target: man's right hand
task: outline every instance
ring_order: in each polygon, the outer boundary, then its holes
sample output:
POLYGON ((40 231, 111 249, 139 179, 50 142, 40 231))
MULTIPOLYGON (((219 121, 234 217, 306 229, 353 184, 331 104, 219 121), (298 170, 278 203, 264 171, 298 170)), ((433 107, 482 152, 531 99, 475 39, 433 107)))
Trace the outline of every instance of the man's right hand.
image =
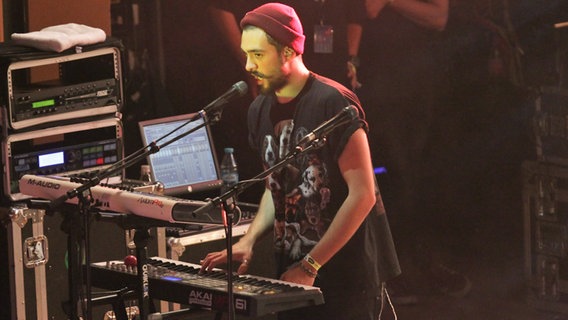
MULTIPOLYGON (((240 263, 239 267, 237 271, 238 274, 244 274, 248 269, 248 267, 253 255, 252 246, 247 245, 244 241, 239 241, 233 245, 232 252, 232 260, 240 263)), ((227 263, 228 259, 227 255, 227 251, 225 248, 224 250, 210 253, 206 255, 206 257, 200 261, 201 267, 201 272, 209 272, 218 265, 223 263, 227 263)))

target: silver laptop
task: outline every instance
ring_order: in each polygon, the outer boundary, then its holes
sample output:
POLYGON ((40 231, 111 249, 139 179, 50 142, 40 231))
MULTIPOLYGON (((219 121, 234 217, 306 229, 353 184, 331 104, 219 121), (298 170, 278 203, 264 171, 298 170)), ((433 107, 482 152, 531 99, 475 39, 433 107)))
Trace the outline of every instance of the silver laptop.
POLYGON ((174 138, 197 127, 202 126, 188 135, 162 148, 157 152, 149 155, 147 161, 150 166, 152 179, 163 183, 165 188, 164 195, 179 195, 221 188, 222 183, 215 149, 209 126, 203 125, 206 121, 205 116, 201 117, 195 113, 187 114, 142 121, 139 124, 143 144, 147 146, 154 140, 158 146, 162 146, 174 138))

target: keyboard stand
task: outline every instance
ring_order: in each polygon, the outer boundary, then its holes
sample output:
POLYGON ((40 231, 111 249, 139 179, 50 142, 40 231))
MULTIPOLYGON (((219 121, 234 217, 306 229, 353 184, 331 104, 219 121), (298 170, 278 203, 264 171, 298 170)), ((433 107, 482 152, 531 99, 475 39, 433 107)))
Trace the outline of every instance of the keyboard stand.
POLYGON ((139 319, 145 320, 156 319, 166 319, 164 318, 155 318, 160 313, 156 313, 156 309, 149 295, 149 285, 147 259, 148 259, 147 248, 150 237, 149 229, 153 227, 174 227, 183 228, 187 224, 177 224, 159 220, 142 217, 137 215, 111 212, 99 212, 96 217, 101 220, 107 220, 115 223, 125 230, 135 230, 134 240, 137 263, 137 285, 135 291, 138 302, 139 312, 139 319))

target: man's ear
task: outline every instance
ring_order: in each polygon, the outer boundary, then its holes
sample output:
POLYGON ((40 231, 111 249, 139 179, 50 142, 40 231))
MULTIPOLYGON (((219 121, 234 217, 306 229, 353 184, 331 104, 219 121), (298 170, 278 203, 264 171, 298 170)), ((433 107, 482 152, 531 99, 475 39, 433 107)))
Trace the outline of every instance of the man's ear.
POLYGON ((292 56, 294 52, 294 50, 293 49, 289 47, 285 47, 284 50, 284 54, 286 58, 288 58, 292 56))

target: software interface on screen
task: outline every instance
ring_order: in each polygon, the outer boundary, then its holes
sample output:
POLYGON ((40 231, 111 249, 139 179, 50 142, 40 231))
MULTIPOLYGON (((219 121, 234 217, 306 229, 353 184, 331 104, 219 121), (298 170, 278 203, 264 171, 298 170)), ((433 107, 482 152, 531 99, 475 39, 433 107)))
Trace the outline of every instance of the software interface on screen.
POLYGON ((149 155, 148 160, 153 180, 162 182, 165 187, 165 195, 178 194, 211 189, 220 187, 221 183, 215 150, 209 127, 204 125, 205 121, 204 117, 195 117, 195 113, 177 116, 143 121, 139 123, 144 145, 148 145, 153 141, 158 141, 156 145, 161 146, 172 139, 201 125, 202 127, 174 142, 162 148, 157 152, 149 155), (164 139, 160 139, 185 123, 187 124, 164 139), (188 123, 193 118, 197 119, 188 123))

